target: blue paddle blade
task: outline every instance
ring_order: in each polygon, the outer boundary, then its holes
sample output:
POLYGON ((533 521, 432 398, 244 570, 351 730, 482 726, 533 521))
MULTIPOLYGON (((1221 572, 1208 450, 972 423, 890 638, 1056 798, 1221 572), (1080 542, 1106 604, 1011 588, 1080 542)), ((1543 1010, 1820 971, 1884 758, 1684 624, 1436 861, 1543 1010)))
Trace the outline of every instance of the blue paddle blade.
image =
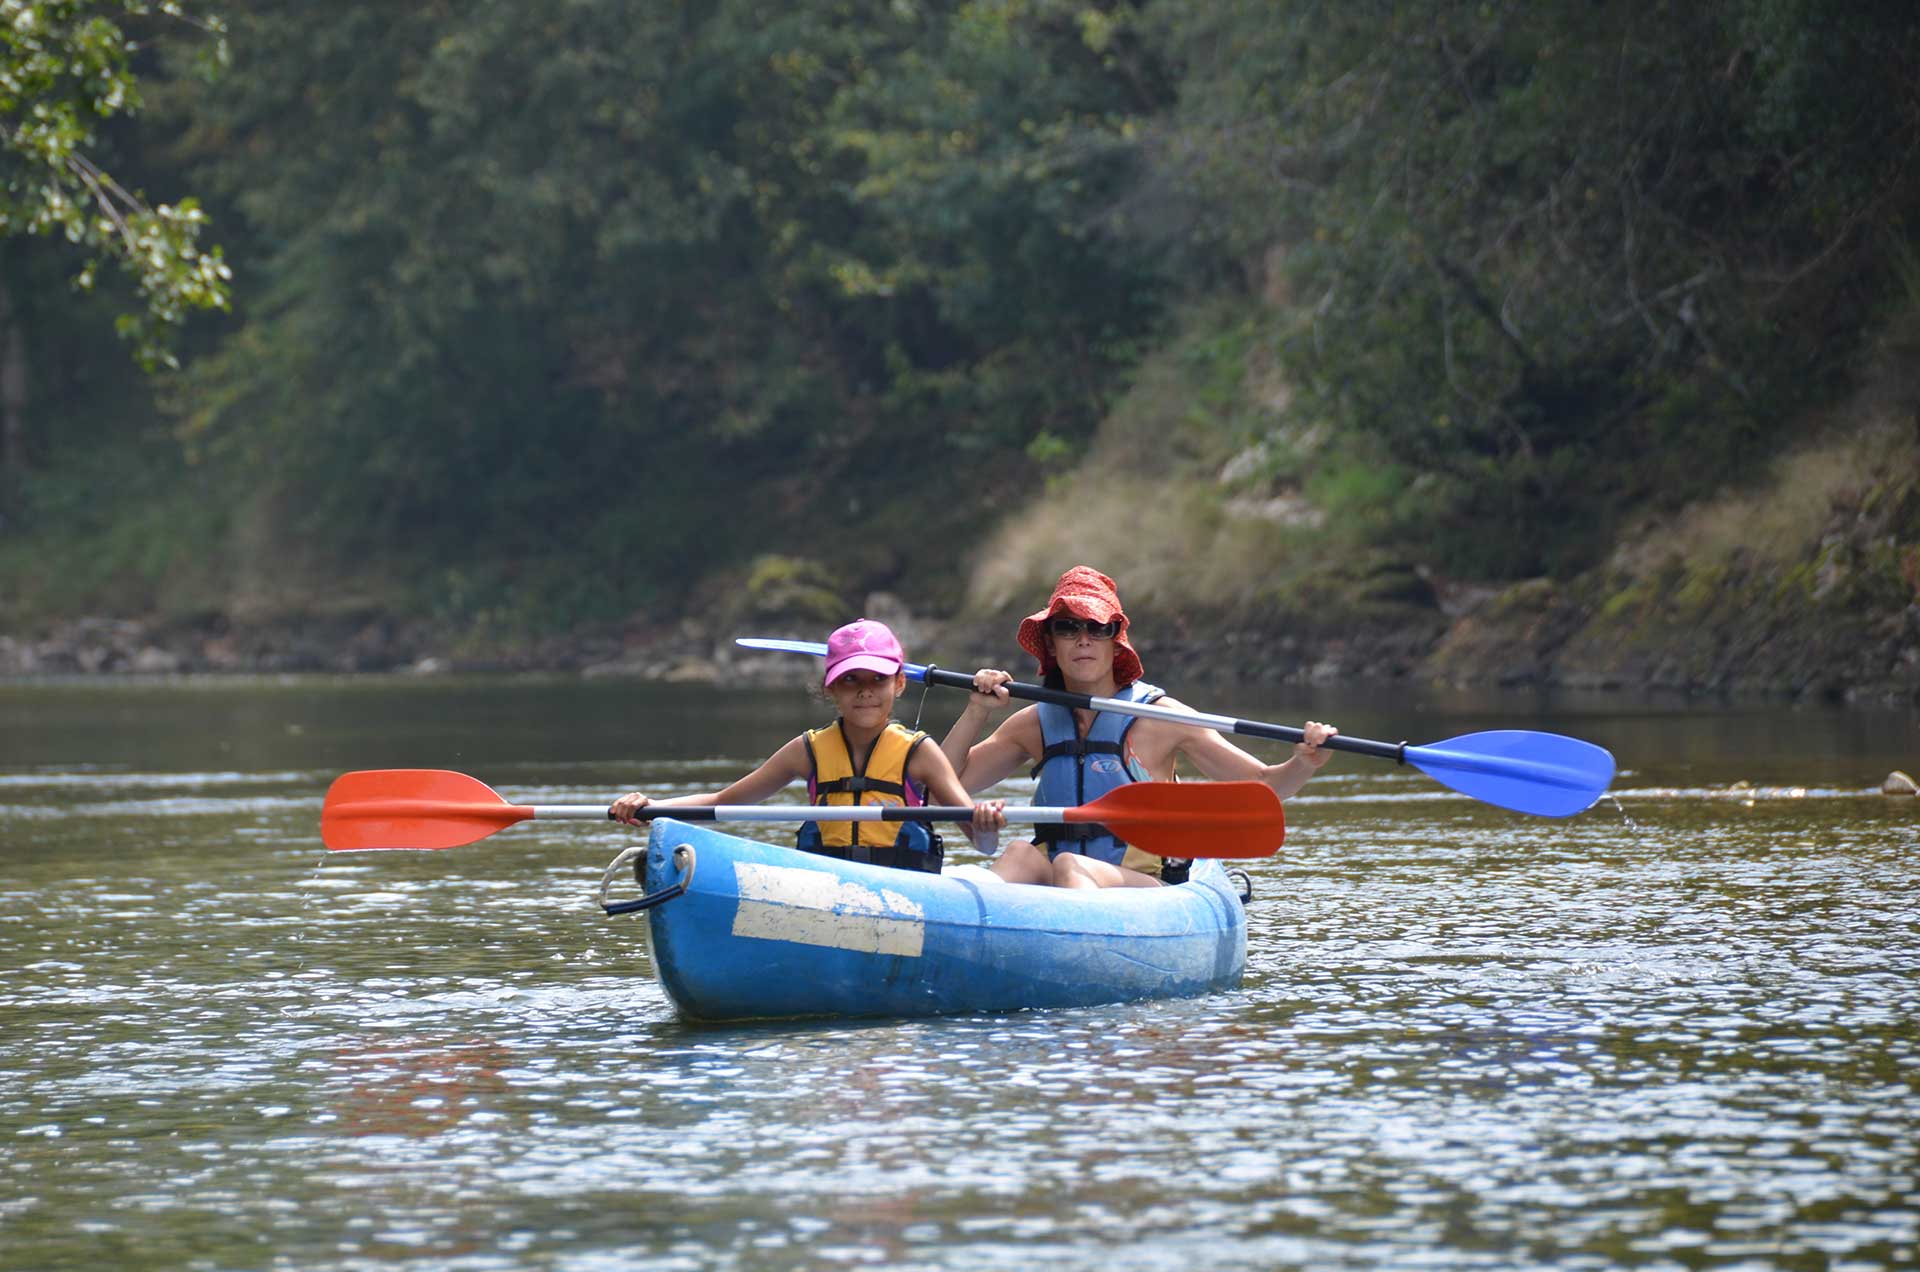
POLYGON ((1495 730, 1460 736, 1436 745, 1405 747, 1406 761, 1451 788, 1491 804, 1538 816, 1565 817, 1584 811, 1604 794, 1616 773, 1612 753, 1596 745, 1562 735, 1518 730, 1495 730))
MULTIPOLYGON (((825 643, 772 638, 736 638, 735 644, 744 648, 796 653, 824 657, 828 651, 825 643)), ((927 668, 922 665, 906 663, 901 668, 910 680, 920 681, 925 679, 927 668)))

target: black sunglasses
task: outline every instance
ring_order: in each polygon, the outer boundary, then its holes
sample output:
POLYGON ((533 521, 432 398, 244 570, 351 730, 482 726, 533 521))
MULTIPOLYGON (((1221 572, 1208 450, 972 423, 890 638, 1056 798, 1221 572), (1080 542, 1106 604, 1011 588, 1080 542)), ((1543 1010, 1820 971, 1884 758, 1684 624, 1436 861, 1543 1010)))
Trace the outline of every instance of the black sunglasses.
POLYGON ((1115 637, 1119 628, 1118 621, 1094 622, 1075 617, 1055 616, 1048 621, 1048 629, 1052 635, 1063 638, 1076 639, 1085 633, 1095 640, 1109 640, 1115 637))

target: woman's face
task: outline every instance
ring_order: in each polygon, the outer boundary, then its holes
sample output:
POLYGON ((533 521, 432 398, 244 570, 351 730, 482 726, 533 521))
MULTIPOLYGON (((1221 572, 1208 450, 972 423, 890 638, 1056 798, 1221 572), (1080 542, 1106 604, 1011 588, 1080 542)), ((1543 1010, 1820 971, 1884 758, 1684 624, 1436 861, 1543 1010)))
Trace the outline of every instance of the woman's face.
POLYGON ((826 689, 840 716, 850 724, 863 727, 877 727, 883 725, 891 716, 895 700, 905 685, 904 673, 889 675, 862 669, 847 672, 829 684, 826 689))
POLYGON ((1057 663, 1066 677, 1078 681, 1098 680, 1112 672, 1115 644, 1118 628, 1116 623, 1094 623, 1071 614, 1059 614, 1048 619, 1047 634, 1057 663))

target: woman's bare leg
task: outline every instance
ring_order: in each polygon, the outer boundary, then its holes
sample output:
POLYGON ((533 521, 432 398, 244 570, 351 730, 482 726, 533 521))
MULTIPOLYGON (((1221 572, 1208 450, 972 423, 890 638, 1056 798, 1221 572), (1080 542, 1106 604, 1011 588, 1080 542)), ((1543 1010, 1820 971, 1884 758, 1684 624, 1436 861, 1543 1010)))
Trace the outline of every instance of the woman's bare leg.
POLYGON ((1160 887, 1161 881, 1138 871, 1093 859, 1080 854, 1063 852, 1053 859, 1051 880, 1056 886, 1079 889, 1092 889, 1108 887, 1160 887))
POLYGON ((1010 843, 1003 849, 990 868, 992 872, 1007 882, 1034 884, 1052 884, 1054 880, 1053 869, 1044 852, 1029 841, 1018 840, 1010 843))

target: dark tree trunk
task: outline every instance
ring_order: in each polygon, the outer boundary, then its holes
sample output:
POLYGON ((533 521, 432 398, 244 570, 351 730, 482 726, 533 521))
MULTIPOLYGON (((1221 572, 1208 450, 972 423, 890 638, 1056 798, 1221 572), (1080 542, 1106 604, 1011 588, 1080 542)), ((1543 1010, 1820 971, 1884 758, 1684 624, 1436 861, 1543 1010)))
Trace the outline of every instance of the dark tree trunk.
POLYGON ((4 507, 5 491, 23 482, 27 463, 26 424, 28 372, 25 336, 6 281, 0 277, 0 508, 4 507))

